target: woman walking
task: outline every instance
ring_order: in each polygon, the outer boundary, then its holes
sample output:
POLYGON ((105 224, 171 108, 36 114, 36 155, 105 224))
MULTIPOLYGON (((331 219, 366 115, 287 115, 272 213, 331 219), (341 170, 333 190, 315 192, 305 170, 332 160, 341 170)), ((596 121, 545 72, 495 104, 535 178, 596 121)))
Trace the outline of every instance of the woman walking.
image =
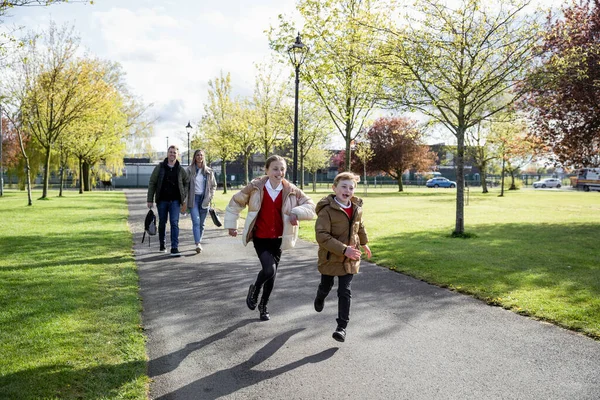
POLYGON ((205 155, 203 150, 195 150, 193 158, 193 163, 188 166, 189 183, 188 198, 187 203, 190 211, 196 253, 202 253, 201 241, 203 236, 205 222, 209 207, 215 192, 216 182, 213 170, 205 164, 205 155))
POLYGON ((273 289, 282 251, 294 247, 298 234, 298 220, 309 220, 315 216, 315 204, 304 192, 289 182, 284 178, 286 170, 286 162, 281 156, 273 155, 266 160, 266 176, 255 179, 232 197, 226 209, 224 227, 229 230, 229 236, 237 236, 237 222, 240 212, 248 205, 248 211, 242 237, 243 245, 252 240, 262 268, 257 277, 255 283, 250 285, 246 300, 247 307, 252 310, 256 309, 261 289, 262 295, 258 308, 261 320, 265 321, 271 319, 266 307, 273 289))

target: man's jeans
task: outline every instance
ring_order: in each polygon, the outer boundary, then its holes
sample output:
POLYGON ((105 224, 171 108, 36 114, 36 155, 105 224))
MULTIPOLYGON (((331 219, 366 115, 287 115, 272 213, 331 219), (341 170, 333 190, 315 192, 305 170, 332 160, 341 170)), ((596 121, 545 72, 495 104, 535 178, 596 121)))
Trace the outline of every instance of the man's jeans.
POLYGON ((202 203, 204 198, 204 194, 195 194, 194 206, 191 210, 191 218, 193 226, 193 234, 195 243, 198 244, 201 242, 203 235, 205 224, 206 216, 207 218, 208 209, 202 209, 202 203))
POLYGON ((171 244, 171 248, 178 248, 179 225, 178 227, 180 208, 180 202, 176 200, 174 201, 160 201, 157 205, 159 220, 158 230, 159 234, 159 240, 161 245, 165 245, 166 224, 167 218, 169 218, 170 226, 171 244))

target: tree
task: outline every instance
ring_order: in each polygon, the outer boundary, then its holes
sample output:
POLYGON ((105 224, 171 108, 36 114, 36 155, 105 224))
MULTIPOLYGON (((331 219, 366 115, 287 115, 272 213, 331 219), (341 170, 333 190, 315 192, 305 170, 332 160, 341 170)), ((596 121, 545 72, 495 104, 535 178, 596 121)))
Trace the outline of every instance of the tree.
MULTIPOLYGON (((324 146, 330 140, 331 121, 326 114, 321 105, 304 97, 300 101, 299 125, 298 140, 298 153, 300 164, 299 168, 300 172, 300 188, 304 190, 304 183, 305 159, 312 149, 324 146)), ((293 114, 289 113, 290 119, 290 123, 293 124, 293 114)), ((311 156, 314 157, 320 153, 318 152, 311 156)))
POLYGON ((425 114, 451 131, 456 138, 457 144, 456 164, 457 177, 456 216, 454 235, 460 236, 464 234, 464 171, 465 131, 509 106, 519 97, 519 93, 513 91, 530 65, 538 34, 537 14, 526 14, 526 8, 532 0, 503 0, 490 4, 482 0, 461 0, 455 9, 440 0, 417 0, 415 13, 407 14, 405 23, 397 29, 388 31, 388 38, 381 51, 381 66, 389 76, 388 99, 390 104, 425 114))
POLYGON ((466 155, 470 156, 474 163, 480 171, 480 179, 482 187, 482 193, 488 193, 487 182, 487 169, 490 162, 498 157, 491 147, 491 137, 489 124, 484 121, 480 121, 476 126, 468 130, 467 130, 465 138, 466 148, 466 155))
POLYGON ((563 8, 563 17, 554 21, 549 17, 543 44, 539 47, 541 65, 532 72, 528 78, 525 88, 527 95, 521 105, 528 111, 533 122, 532 135, 541 140, 543 144, 551 150, 549 158, 556 163, 577 168, 584 167, 600 166, 600 40, 600 0, 584 0, 579 2, 571 1, 570 5, 563 8))
POLYGON ((211 151, 219 157, 221 161, 221 171, 224 193, 227 193, 227 179, 226 166, 228 161, 232 161, 236 154, 236 148, 234 136, 237 129, 236 124, 233 101, 231 98, 231 80, 229 72, 225 77, 221 71, 220 76, 213 80, 209 80, 208 98, 208 102, 205 106, 205 112, 202 118, 201 129, 208 142, 211 151))
POLYGON ((249 183, 249 161, 259 145, 261 138, 254 128, 256 119, 256 115, 255 110, 251 108, 251 103, 240 99, 237 99, 232 102, 232 111, 234 115, 233 119, 237 122, 234 132, 234 141, 236 148, 235 152, 242 155, 244 167, 244 184, 249 183))
POLYGON ((72 27, 59 29, 52 23, 44 36, 45 46, 39 45, 37 35, 30 34, 25 50, 20 56, 20 62, 25 80, 25 86, 22 117, 28 131, 44 150, 45 156, 42 198, 47 198, 51 156, 54 145, 68 127, 94 109, 98 103, 102 101, 107 92, 104 80, 104 71, 99 69, 92 63, 76 59, 76 52, 78 48, 78 39, 74 36, 72 27))
POLYGON ((304 159, 304 165, 307 171, 312 172, 313 179, 312 184, 313 188, 313 192, 316 192, 317 170, 328 168, 329 166, 331 155, 330 151, 320 147, 313 147, 305 154, 304 159))
POLYGON ((365 197, 367 194, 368 183, 367 178, 367 166, 368 162, 372 160, 375 154, 370 145, 371 144, 367 141, 364 140, 359 142, 356 146, 355 152, 354 152, 361 162, 363 166, 363 173, 364 179, 363 183, 364 187, 364 191, 365 197))
POLYGON ((406 117, 396 117, 394 118, 380 118, 369 128, 367 135, 373 154, 373 158, 369 166, 372 170, 384 172, 398 181, 399 193, 403 191, 402 174, 411 168, 419 171, 428 170, 435 161, 435 156, 422 141, 424 134, 417 127, 417 122, 406 117))
POLYGON ((263 150, 265 161, 272 153, 273 149, 276 144, 282 145, 286 142, 290 140, 290 131, 286 116, 286 107, 284 102, 286 94, 286 87, 280 80, 275 68, 275 64, 271 63, 267 64, 261 64, 257 65, 257 72, 252 102, 255 114, 252 125, 258 134, 260 138, 259 140, 263 150))
MULTIPOLYGON (((384 11, 376 9, 377 2, 372 0, 299 0, 297 4, 297 9, 303 20, 302 40, 311 48, 304 65, 300 69, 302 80, 307 83, 329 115, 334 126, 344 139, 346 152, 350 153, 350 144, 360 132, 364 123, 375 106, 377 97, 382 87, 382 79, 371 71, 372 66, 363 60, 370 58, 378 38, 362 21, 366 21, 377 26, 388 26, 384 11)), ((297 29, 281 15, 278 29, 271 28, 269 35, 271 47, 287 60, 286 52, 296 35, 297 29)), ((350 170, 350 160, 346 160, 346 170, 350 170)))
POLYGON ((501 185, 501 192, 500 197, 504 196, 504 178, 507 172, 511 177, 511 182, 509 190, 516 190, 515 175, 526 165, 533 161, 536 153, 536 149, 539 148, 538 144, 528 139, 527 130, 527 126, 524 119, 514 119, 494 122, 492 125, 492 131, 493 137, 492 142, 497 148, 497 152, 502 160, 501 185))

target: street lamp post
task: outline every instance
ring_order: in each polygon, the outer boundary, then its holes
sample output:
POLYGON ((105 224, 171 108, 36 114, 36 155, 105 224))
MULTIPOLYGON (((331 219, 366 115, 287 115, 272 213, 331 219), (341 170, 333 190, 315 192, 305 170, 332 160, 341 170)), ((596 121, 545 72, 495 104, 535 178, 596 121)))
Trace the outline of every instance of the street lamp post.
POLYGON ((308 50, 308 46, 304 45, 301 41, 300 33, 298 32, 295 43, 288 48, 288 54, 295 68, 295 103, 294 126, 293 155, 293 169, 292 174, 293 182, 296 186, 297 182, 298 149, 298 115, 299 93, 299 71, 300 67, 304 61, 308 50))
POLYGON ((192 127, 189 120, 188 123, 185 128, 186 128, 188 140, 187 145, 187 159, 188 167, 190 164, 190 135, 192 128, 192 127))

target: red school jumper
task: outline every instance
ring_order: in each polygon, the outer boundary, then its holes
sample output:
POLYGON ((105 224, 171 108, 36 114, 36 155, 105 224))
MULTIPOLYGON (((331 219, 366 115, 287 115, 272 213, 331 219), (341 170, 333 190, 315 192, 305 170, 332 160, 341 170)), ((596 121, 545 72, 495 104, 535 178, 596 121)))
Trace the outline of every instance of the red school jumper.
POLYGON ((262 204, 256 219, 253 236, 259 238, 265 239, 280 238, 283 233, 283 219, 281 214, 282 206, 282 189, 278 194, 275 200, 273 201, 265 185, 264 190, 262 204))

